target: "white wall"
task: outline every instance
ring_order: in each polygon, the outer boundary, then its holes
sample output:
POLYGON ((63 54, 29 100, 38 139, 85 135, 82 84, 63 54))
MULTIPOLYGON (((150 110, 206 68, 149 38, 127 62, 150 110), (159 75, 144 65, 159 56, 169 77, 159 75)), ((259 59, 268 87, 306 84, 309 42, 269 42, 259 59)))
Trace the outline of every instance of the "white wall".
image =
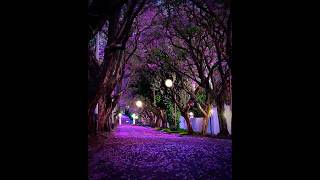
POLYGON ((225 111, 224 110, 224 115, 226 119, 227 123, 227 126, 229 134, 232 134, 231 129, 232 131, 232 114, 231 107, 228 105, 224 105, 225 111))
MULTIPOLYGON (((218 115, 216 106, 215 108, 214 106, 212 109, 212 114, 209 120, 207 132, 208 134, 213 134, 215 135, 219 133, 220 131, 218 115), (211 132, 212 130, 212 133, 211 132)), ((190 118, 191 124, 194 132, 200 132, 202 127, 203 119, 204 118, 190 118)), ((227 125, 229 133, 231 134, 231 124, 232 114, 230 106, 226 105, 225 106, 225 111, 224 115, 225 115, 227 121, 227 125)), ((184 118, 181 115, 180 120, 180 128, 183 129, 187 129, 187 126, 184 118)))

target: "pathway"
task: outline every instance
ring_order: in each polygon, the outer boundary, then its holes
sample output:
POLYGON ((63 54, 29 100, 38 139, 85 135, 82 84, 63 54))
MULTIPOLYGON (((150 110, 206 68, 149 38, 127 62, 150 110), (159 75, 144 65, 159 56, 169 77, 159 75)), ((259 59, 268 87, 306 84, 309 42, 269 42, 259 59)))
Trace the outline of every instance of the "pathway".
POLYGON ((203 179, 226 180, 232 179, 231 171, 232 167, 231 150, 231 140, 223 139, 217 139, 206 137, 181 136, 177 134, 170 134, 150 128, 138 126, 125 125, 121 125, 106 139, 102 148, 89 159, 89 180, 96 180, 121 179, 161 179, 165 180, 198 179, 203 179))

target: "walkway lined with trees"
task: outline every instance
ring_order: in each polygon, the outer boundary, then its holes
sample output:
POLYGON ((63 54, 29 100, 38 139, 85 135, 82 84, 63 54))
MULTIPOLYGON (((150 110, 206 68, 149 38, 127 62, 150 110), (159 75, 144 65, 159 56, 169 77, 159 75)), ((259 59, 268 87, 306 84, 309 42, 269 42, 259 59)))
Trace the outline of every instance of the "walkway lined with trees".
POLYGON ((114 179, 161 179, 165 180, 176 179, 217 179, 222 180, 227 179, 231 179, 231 168, 232 164, 231 153, 231 139, 215 139, 206 137, 180 136, 177 134, 170 134, 150 128, 128 125, 120 125, 116 131, 111 133, 100 150, 91 157, 89 165, 89 180, 114 179))
MULTIPOLYGON (((89 176, 93 179, 162 179, 197 179, 202 177, 209 179, 231 179, 231 159, 232 75, 231 71, 232 59, 232 15, 230 9, 231 0, 88 0, 88 106, 87 113, 89 145, 98 139, 98 143, 103 144, 102 150, 95 153, 89 161, 89 176), (168 131, 182 131, 179 120, 184 118, 186 127, 185 134, 190 135, 181 137, 155 130, 164 128, 168 131), (215 134, 211 134, 214 138, 206 137, 212 121, 215 125, 215 134), (200 123, 193 123, 192 117, 197 117, 200 123), (121 125, 121 116, 128 117, 121 125), (104 135, 108 137, 101 140, 104 135), (191 136, 197 133, 197 137, 191 136), (228 139, 217 139, 221 137, 228 139)), ((90 147, 89 152, 97 147, 90 147)))
POLYGON ((191 110, 203 119, 201 134, 206 136, 209 120, 212 115, 213 108, 217 108, 217 114, 219 118, 220 135, 225 136, 231 135, 227 128, 227 121, 224 114, 226 105, 232 109, 231 79, 232 42, 230 1, 186 0, 182 1, 172 0, 137 0, 123 1, 117 0, 112 3, 107 4, 101 0, 92 0, 89 9, 88 77, 89 81, 88 87, 89 91, 88 102, 88 125, 89 135, 101 132, 110 132, 117 124, 116 118, 118 113, 139 111, 140 118, 148 119, 149 125, 164 128, 169 124, 170 128, 178 128, 178 120, 182 115, 186 121, 189 134, 194 133, 190 121, 190 114, 191 110), (134 103, 138 100, 143 101, 143 109, 135 110, 134 103), (94 111, 97 106, 99 110, 96 120, 94 117, 94 111), (164 84, 169 80, 173 84, 169 87, 164 84))

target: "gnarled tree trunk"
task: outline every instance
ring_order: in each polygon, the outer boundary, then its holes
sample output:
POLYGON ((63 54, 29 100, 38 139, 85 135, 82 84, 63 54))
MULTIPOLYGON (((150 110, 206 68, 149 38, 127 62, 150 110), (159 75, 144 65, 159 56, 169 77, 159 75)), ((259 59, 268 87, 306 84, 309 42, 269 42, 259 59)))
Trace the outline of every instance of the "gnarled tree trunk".
POLYGON ((165 116, 164 118, 164 114, 163 110, 160 110, 160 114, 162 123, 162 128, 167 128, 167 122, 165 116))
POLYGON ((227 127, 227 123, 226 119, 224 115, 224 106, 222 105, 218 105, 217 107, 219 122, 220 128, 220 132, 219 134, 224 136, 228 136, 229 134, 227 127))
POLYGON ((211 107, 212 107, 211 105, 207 105, 207 108, 205 112, 203 112, 204 117, 203 118, 203 122, 202 126, 201 135, 206 135, 207 133, 207 131, 209 119, 211 115, 211 107))
POLYGON ((193 129, 190 121, 190 117, 188 113, 188 111, 184 112, 182 112, 182 116, 183 116, 186 122, 188 130, 188 134, 193 134, 193 129))
POLYGON ((104 131, 106 119, 106 112, 107 114, 106 109, 105 98, 101 97, 98 102, 98 107, 99 111, 98 114, 98 129, 96 129, 100 132, 104 131))

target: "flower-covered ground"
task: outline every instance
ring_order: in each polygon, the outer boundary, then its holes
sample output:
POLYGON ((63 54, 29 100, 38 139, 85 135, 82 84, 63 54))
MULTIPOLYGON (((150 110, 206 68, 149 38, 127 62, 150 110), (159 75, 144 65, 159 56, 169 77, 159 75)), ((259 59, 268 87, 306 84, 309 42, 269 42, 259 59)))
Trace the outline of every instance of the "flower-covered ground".
POLYGON ((203 179, 226 180, 232 179, 232 162, 231 139, 217 139, 206 137, 182 136, 175 134, 170 134, 150 128, 138 126, 125 125, 121 125, 105 139, 101 148, 89 158, 89 180, 96 180, 121 179, 161 179, 168 180, 172 179, 176 180, 185 179, 203 179))

